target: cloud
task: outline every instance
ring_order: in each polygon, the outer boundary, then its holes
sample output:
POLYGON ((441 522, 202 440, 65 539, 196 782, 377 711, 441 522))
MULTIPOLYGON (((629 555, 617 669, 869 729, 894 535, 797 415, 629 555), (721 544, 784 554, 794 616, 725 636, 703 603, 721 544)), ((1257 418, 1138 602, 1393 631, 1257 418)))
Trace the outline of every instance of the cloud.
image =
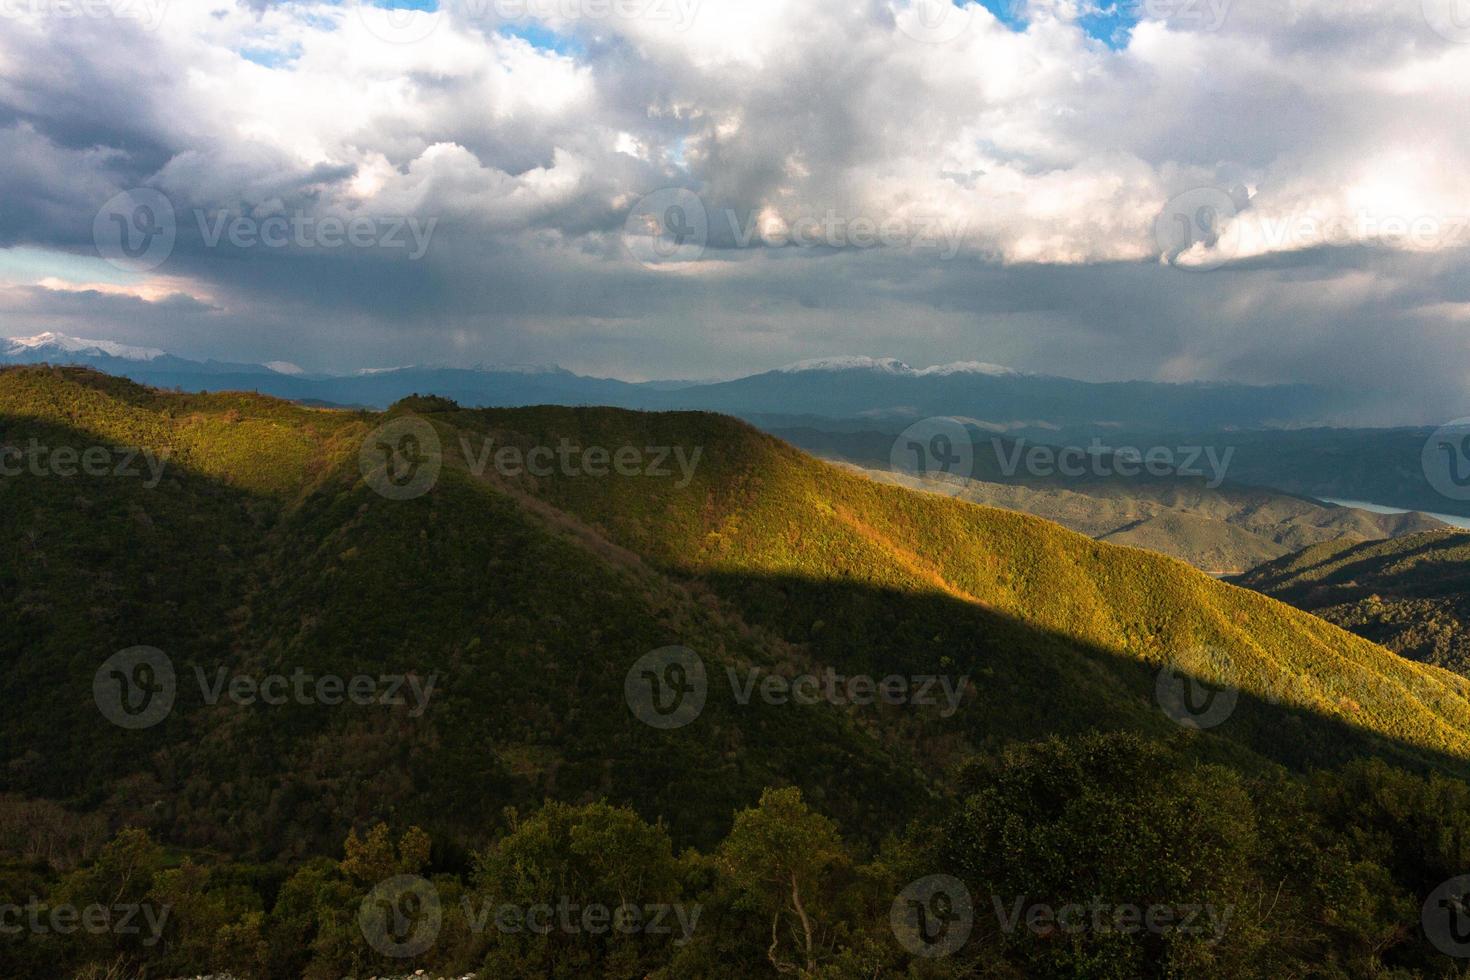
MULTIPOLYGON (((147 319, 157 284, 98 289, 83 313, 157 346, 235 358, 293 360, 313 368, 432 359, 551 361, 604 374, 727 375, 811 356, 890 353, 916 364, 972 359, 1095 377, 1231 378, 1399 386, 1405 398, 1438 391, 1447 403, 1463 383, 1464 341, 1441 325, 1460 309, 1470 195, 1470 130, 1454 125, 1470 55, 1415 4, 1381 0, 1145 0, 1104 32, 1088 26, 1100 11, 1060 0, 1032 0, 1004 22, 978 3, 920 10, 898 0, 835 5, 783 0, 447 0, 417 13, 349 2, 172 3, 155 23, 145 0, 117 0, 132 16, 64 19, 40 3, 0 25, 0 244, 93 256, 97 211, 123 189, 154 187, 174 202, 177 239, 155 279, 183 282, 209 311, 147 319), (709 248, 675 275, 641 266, 622 245, 623 222, 641 196, 667 186, 692 190, 709 214, 709 248), (273 218, 375 229, 357 245, 325 245, 315 230, 277 247, 235 244, 212 230, 273 218), (420 257, 382 245, 392 223, 432 230, 420 257)), ((23 329, 64 328, 55 288, 8 294, 6 309, 23 329)))

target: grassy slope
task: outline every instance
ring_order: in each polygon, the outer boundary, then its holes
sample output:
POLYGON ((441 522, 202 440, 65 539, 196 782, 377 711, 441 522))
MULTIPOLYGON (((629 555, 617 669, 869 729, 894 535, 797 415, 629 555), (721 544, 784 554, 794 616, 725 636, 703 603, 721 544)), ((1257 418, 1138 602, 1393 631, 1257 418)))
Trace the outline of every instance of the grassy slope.
POLYGON ((1239 582, 1314 613, 1416 661, 1434 664, 1465 674, 1470 671, 1470 533, 1447 531, 1361 544, 1341 543, 1320 545, 1259 567, 1240 577, 1239 582))
POLYGON ((808 457, 736 421, 711 415, 549 408, 432 414, 447 452, 436 491, 414 502, 385 501, 362 484, 356 450, 379 416, 305 409, 254 396, 162 394, 81 371, 0 371, 0 439, 84 445, 97 440, 172 449, 176 465, 154 492, 131 480, 0 479, 0 613, 11 627, 0 640, 0 694, 8 705, 2 789, 99 808, 197 846, 306 853, 334 845, 346 824, 373 817, 419 820, 448 839, 471 843, 493 826, 503 805, 607 796, 668 820, 679 839, 708 842, 766 785, 793 781, 847 826, 874 835, 923 808, 959 760, 1050 731, 1123 728, 1188 739, 1152 703, 1155 670, 1167 660, 1221 681, 1221 661, 1196 649, 1226 650, 1245 703, 1225 726, 1192 740, 1203 753, 1251 764, 1327 764, 1364 750, 1454 768, 1470 757, 1470 682, 1408 662, 1308 615, 1153 554, 1101 544, 1038 519, 878 484, 808 457), (736 705, 722 679, 725 664, 776 670, 970 674, 977 693, 953 719, 925 710, 736 705), (242 708, 200 703, 191 668, 249 671, 438 674, 439 690, 423 719, 399 709, 242 708), (703 450, 696 478, 474 477, 458 451, 459 436, 529 445, 674 446, 703 450), (109 653, 137 643, 165 648, 181 672, 180 705, 158 728, 128 734, 101 721, 91 700, 91 674, 109 653), (690 728, 658 733, 631 718, 621 696, 626 670, 642 653, 673 642, 696 648, 711 666, 710 705, 690 728))

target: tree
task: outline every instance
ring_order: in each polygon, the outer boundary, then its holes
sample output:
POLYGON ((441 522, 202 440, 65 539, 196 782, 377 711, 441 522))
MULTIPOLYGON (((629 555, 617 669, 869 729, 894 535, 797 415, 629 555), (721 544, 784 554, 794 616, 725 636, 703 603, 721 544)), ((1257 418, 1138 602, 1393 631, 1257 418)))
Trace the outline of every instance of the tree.
POLYGON ((575 977, 592 973, 609 976, 646 976, 668 958, 667 945, 682 938, 678 932, 649 934, 644 913, 656 906, 665 908, 659 930, 688 924, 690 920, 667 911, 679 899, 679 875, 670 837, 662 825, 650 825, 631 810, 599 802, 579 807, 549 801, 540 811, 524 819, 509 810, 510 833, 478 856, 475 877, 480 913, 490 948, 484 962, 488 976, 575 977), (537 921, 532 909, 551 909, 537 921))
POLYGON ((417 827, 411 827, 400 837, 396 855, 386 825, 380 822, 372 828, 365 839, 358 838, 355 829, 350 831, 344 845, 344 857, 340 865, 342 873, 363 883, 373 884, 394 876, 416 874, 428 864, 431 845, 430 837, 417 827))
POLYGON ((968 955, 980 957, 998 954, 1030 976, 1159 977, 1186 975, 1236 975, 1261 949, 1271 896, 1256 870, 1263 854, 1253 802, 1237 774, 1180 760, 1156 743, 1131 734, 1100 734, 1028 744, 966 774, 971 792, 946 826, 936 864, 966 883, 977 908, 1002 916, 1000 936, 971 938, 968 955))
POLYGON ((721 866, 752 902, 771 916, 771 941, 766 956, 776 970, 784 974, 813 974, 817 969, 818 956, 823 946, 820 935, 832 872, 848 862, 835 823, 807 807, 798 788, 766 789, 757 807, 737 813, 732 831, 718 852, 721 866), (796 947, 799 963, 783 957, 781 926, 785 918, 790 918, 789 932, 796 947))

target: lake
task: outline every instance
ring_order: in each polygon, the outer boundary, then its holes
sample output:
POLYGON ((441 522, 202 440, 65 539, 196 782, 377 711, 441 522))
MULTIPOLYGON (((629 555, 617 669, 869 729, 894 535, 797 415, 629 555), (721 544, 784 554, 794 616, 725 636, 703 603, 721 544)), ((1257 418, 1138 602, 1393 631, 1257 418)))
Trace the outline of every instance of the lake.
MULTIPOLYGON (((1407 509, 1382 505, 1361 501, 1330 498, 1318 498, 1325 502, 1381 514, 1402 514, 1412 512, 1407 509)), ((1470 517, 1465 517, 1425 511, 1419 511, 1450 525, 1462 529, 1470 530, 1470 517)))

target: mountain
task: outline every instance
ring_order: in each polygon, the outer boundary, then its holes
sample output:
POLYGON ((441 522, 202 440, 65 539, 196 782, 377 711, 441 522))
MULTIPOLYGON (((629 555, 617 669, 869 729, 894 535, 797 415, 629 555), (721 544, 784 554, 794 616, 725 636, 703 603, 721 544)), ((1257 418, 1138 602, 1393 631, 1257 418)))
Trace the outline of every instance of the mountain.
POLYGON ((1213 575, 1238 574, 1311 545, 1332 542, 1351 544, 1366 540, 1401 537, 1444 528, 1443 523, 1422 514, 1381 514, 1321 503, 1268 490, 1228 484, 1212 489, 1199 480, 1112 482, 1079 485, 1074 489, 968 480, 960 490, 933 481, 883 470, 865 470, 869 475, 919 489, 943 492, 974 503, 1028 513, 1057 523, 1101 541, 1145 549, 1175 557, 1213 575))
POLYGON ((966 420, 983 450, 992 434, 1051 445, 1086 445, 1094 438, 1116 445, 1214 446, 1231 453, 1230 480, 1301 496, 1367 501, 1406 509, 1470 517, 1470 503, 1444 498, 1426 478, 1420 456, 1432 428, 1369 430, 1302 428, 1372 415, 1370 392, 1330 393, 1304 386, 1259 387, 1227 384, 1093 383, 1022 373, 984 362, 962 362, 915 369, 895 359, 857 356, 810 360, 754 376, 722 382, 657 381, 637 383, 586 377, 550 366, 398 367, 340 375, 306 373, 283 361, 268 365, 192 360, 157 351, 49 334, 0 342, 0 363, 79 364, 155 387, 193 391, 252 391, 315 406, 382 408, 417 392, 434 392, 468 406, 595 405, 657 411, 694 410, 736 415, 816 451, 862 463, 886 462, 894 438, 917 419, 939 416, 966 420))
POLYGON ((895 358, 877 358, 860 355, 850 355, 803 360, 778 369, 776 373, 793 374, 845 372, 856 371, 872 372, 897 377, 917 378, 969 374, 1004 376, 1016 375, 1020 373, 1004 366, 975 361, 955 362, 920 369, 916 369, 895 358))
POLYGON ((147 976, 226 968, 240 976, 359 976, 472 967, 489 976, 778 976, 793 955, 832 976, 897 975, 1127 975, 1301 975, 1308 965, 1427 971, 1447 965, 1413 925, 1426 895, 1468 856, 1456 849, 1470 774, 1470 679, 1398 656, 1311 615, 1154 554, 1092 540, 1040 519, 877 482, 813 458, 735 418, 568 407, 467 410, 439 396, 410 397, 385 413, 314 409, 254 394, 171 394, 81 368, 0 368, 0 700, 0 902, 162 902, 176 913, 157 946, 105 933, 71 946, 34 931, 0 941, 0 973, 37 978, 99 964, 153 964, 147 976), (987 927, 940 964, 895 918, 939 870, 973 888, 977 913, 1015 901, 1215 904, 1275 912, 1246 916, 1222 938, 1005 935, 987 927), (704 910, 690 941, 473 927, 473 903, 625 902, 630 895, 704 910), (416 912, 380 890, 407 877, 444 901, 428 944, 403 953, 367 924, 391 906, 395 941, 418 934, 416 912))
POLYGON ((1250 428, 1321 423, 1359 406, 1361 398, 1350 404, 1327 392, 1305 386, 1260 387, 1228 384, 1096 383, 1021 373, 983 362, 960 362, 915 370, 897 359, 858 356, 817 359, 733 381, 707 383, 634 383, 583 377, 560 369, 401 367, 343 376, 282 372, 265 366, 191 361, 152 351, 148 358, 121 353, 127 349, 50 334, 12 343, 12 353, 0 351, 0 363, 79 363, 150 385, 203 391, 250 390, 287 399, 382 408, 415 392, 432 391, 473 407, 507 407, 532 404, 596 404, 647 410, 706 410, 744 417, 762 414, 811 415, 829 418, 959 416, 1002 428, 1052 433, 1180 430, 1219 427, 1250 428))
MULTIPOLYGON (((1437 430, 1431 427, 1396 427, 1380 429, 1328 429, 1318 428, 1230 433, 1228 443, 1236 449, 1231 468, 1232 479, 1319 498, 1370 502, 1377 505, 1470 518, 1470 500, 1453 498, 1438 490, 1426 473, 1424 451, 1437 430)), ((1219 437, 1195 434, 1172 437, 1169 441, 1219 437)))
POLYGON ((1 528, 8 541, 4 691, 16 740, 0 790, 74 801, 75 786, 112 787, 98 799, 191 843, 240 849, 317 846, 339 813, 404 812, 457 837, 462 817, 548 796, 608 792, 650 814, 667 814, 679 839, 709 840, 733 808, 780 775, 796 779, 852 826, 888 826, 938 790, 947 761, 1008 740, 1104 725, 1158 733, 1171 723, 1148 704, 1152 674, 1167 661, 1206 671, 1202 648, 1227 649, 1246 689, 1328 672, 1301 689, 1296 736, 1283 742, 1273 711, 1247 712, 1218 748, 1304 765, 1367 750, 1356 725, 1417 758, 1470 753, 1470 707, 1449 675, 1425 671, 1309 616, 1145 552, 1108 546, 1034 518, 881 485, 814 460, 744 424, 715 416, 562 408, 428 412, 445 452, 435 492, 405 503, 375 495, 356 465, 361 445, 382 416, 304 409, 254 395, 168 395, 83 372, 30 368, 0 375, 0 410, 6 445, 120 443, 173 454, 163 481, 9 479, 1 528), (966 674, 978 680, 974 709, 886 734, 882 721, 817 712, 797 728, 781 713, 712 704, 708 739, 664 739, 631 723, 622 701, 622 673, 644 653, 676 643, 723 667, 966 674), (423 719, 345 719, 306 712, 285 726, 199 704, 143 735, 99 729, 84 696, 97 658, 139 644, 164 649, 186 671, 401 671, 440 677, 438 710, 423 719), (486 437, 513 446, 679 447, 701 459, 692 478, 474 477, 459 439, 479 458, 486 437), (1323 688, 1369 666, 1443 691, 1438 710, 1389 690, 1349 710, 1323 688), (185 793, 190 780, 214 776, 207 794, 185 793), (1083 688, 1061 682, 1081 670, 1095 677, 1083 688), (688 773, 717 777, 693 793, 688 773))
POLYGON ((120 377, 141 376, 158 378, 169 377, 188 381, 199 390, 213 389, 232 375, 243 383, 261 383, 261 378, 277 375, 275 371, 263 365, 193 360, 175 356, 159 349, 130 346, 107 341, 79 338, 53 332, 47 332, 31 337, 0 338, 0 364, 62 364, 84 366, 120 377))
POLYGON ((166 356, 164 351, 158 349, 131 347, 111 342, 76 338, 52 332, 47 332, 32 337, 0 339, 0 357, 18 363, 40 363, 50 360, 114 359, 119 360, 149 362, 166 356))
POLYGON ((707 384, 681 393, 683 406, 744 416, 763 412, 832 418, 953 416, 1009 430, 1136 432, 1224 427, 1254 428, 1331 420, 1344 408, 1333 394, 1306 386, 1259 387, 1225 384, 1169 384, 1150 382, 1097 383, 1015 372, 989 364, 963 363, 916 370, 891 359, 846 358, 805 363, 736 380, 707 384))
MULTIPOLYGON (((1392 537, 1443 528, 1443 522, 1421 513, 1379 514, 1234 481, 1234 447, 1194 443, 1204 451, 1196 452, 1186 443, 1165 445, 1174 463, 1172 469, 1119 476, 1119 451, 1100 444, 1087 457, 1095 463, 1069 476, 1055 467, 1034 470, 1012 465, 1034 450, 1059 451, 1043 441, 1016 440, 969 426, 967 436, 972 446, 965 479, 936 481, 910 472, 893 472, 893 466, 909 466, 907 457, 893 457, 898 434, 873 428, 871 423, 832 424, 813 419, 759 418, 773 434, 820 457, 852 464, 879 479, 1043 517, 1100 540, 1147 549, 1176 557, 1212 574, 1236 574, 1318 542, 1392 537)), ((1216 433, 1214 438, 1224 442, 1234 434, 1216 433)))
POLYGON ((1442 531, 1407 536, 1391 541, 1353 543, 1346 541, 1324 543, 1260 566, 1235 580, 1239 583, 1313 613, 1413 660, 1470 675, 1470 532, 1442 531))
MULTIPOLYGON (((992 429, 967 423, 973 451, 973 479, 1088 492, 1117 478, 1088 472, 1071 478, 1058 473, 1033 477, 1022 467, 1010 468, 1018 447, 1077 447, 1110 459, 1126 445, 1141 453, 1157 447, 1173 453, 1181 463, 1197 449, 1215 452, 1222 472, 1206 474, 1241 487, 1263 488, 1311 502, 1346 501, 1422 513, 1453 524, 1470 517, 1470 502, 1447 497, 1431 481, 1423 460, 1424 448, 1436 432, 1431 428, 1258 430, 1235 429, 1178 433, 1133 433, 1114 431, 1095 436, 1026 429, 992 429)), ((752 413, 751 422, 815 454, 871 467, 889 467, 895 443, 911 420, 842 420, 752 413)), ((1134 486, 1162 481, 1144 472, 1126 481, 1134 486)), ((1201 455, 1194 469, 1209 470, 1210 458, 1201 455)))
MULTIPOLYGON (((60 364, 84 366, 155 387, 191 391, 248 391, 321 406, 383 407, 416 392, 431 391, 475 405, 508 406, 535 404, 629 404, 637 402, 641 386, 618 381, 586 378, 552 366, 445 368, 411 366, 363 370, 344 376, 307 373, 287 362, 260 364, 191 360, 162 352, 49 333, 30 338, 11 338, 0 342, 0 364, 60 364)), ((654 383, 646 387, 652 393, 679 389, 682 383, 654 383)))

